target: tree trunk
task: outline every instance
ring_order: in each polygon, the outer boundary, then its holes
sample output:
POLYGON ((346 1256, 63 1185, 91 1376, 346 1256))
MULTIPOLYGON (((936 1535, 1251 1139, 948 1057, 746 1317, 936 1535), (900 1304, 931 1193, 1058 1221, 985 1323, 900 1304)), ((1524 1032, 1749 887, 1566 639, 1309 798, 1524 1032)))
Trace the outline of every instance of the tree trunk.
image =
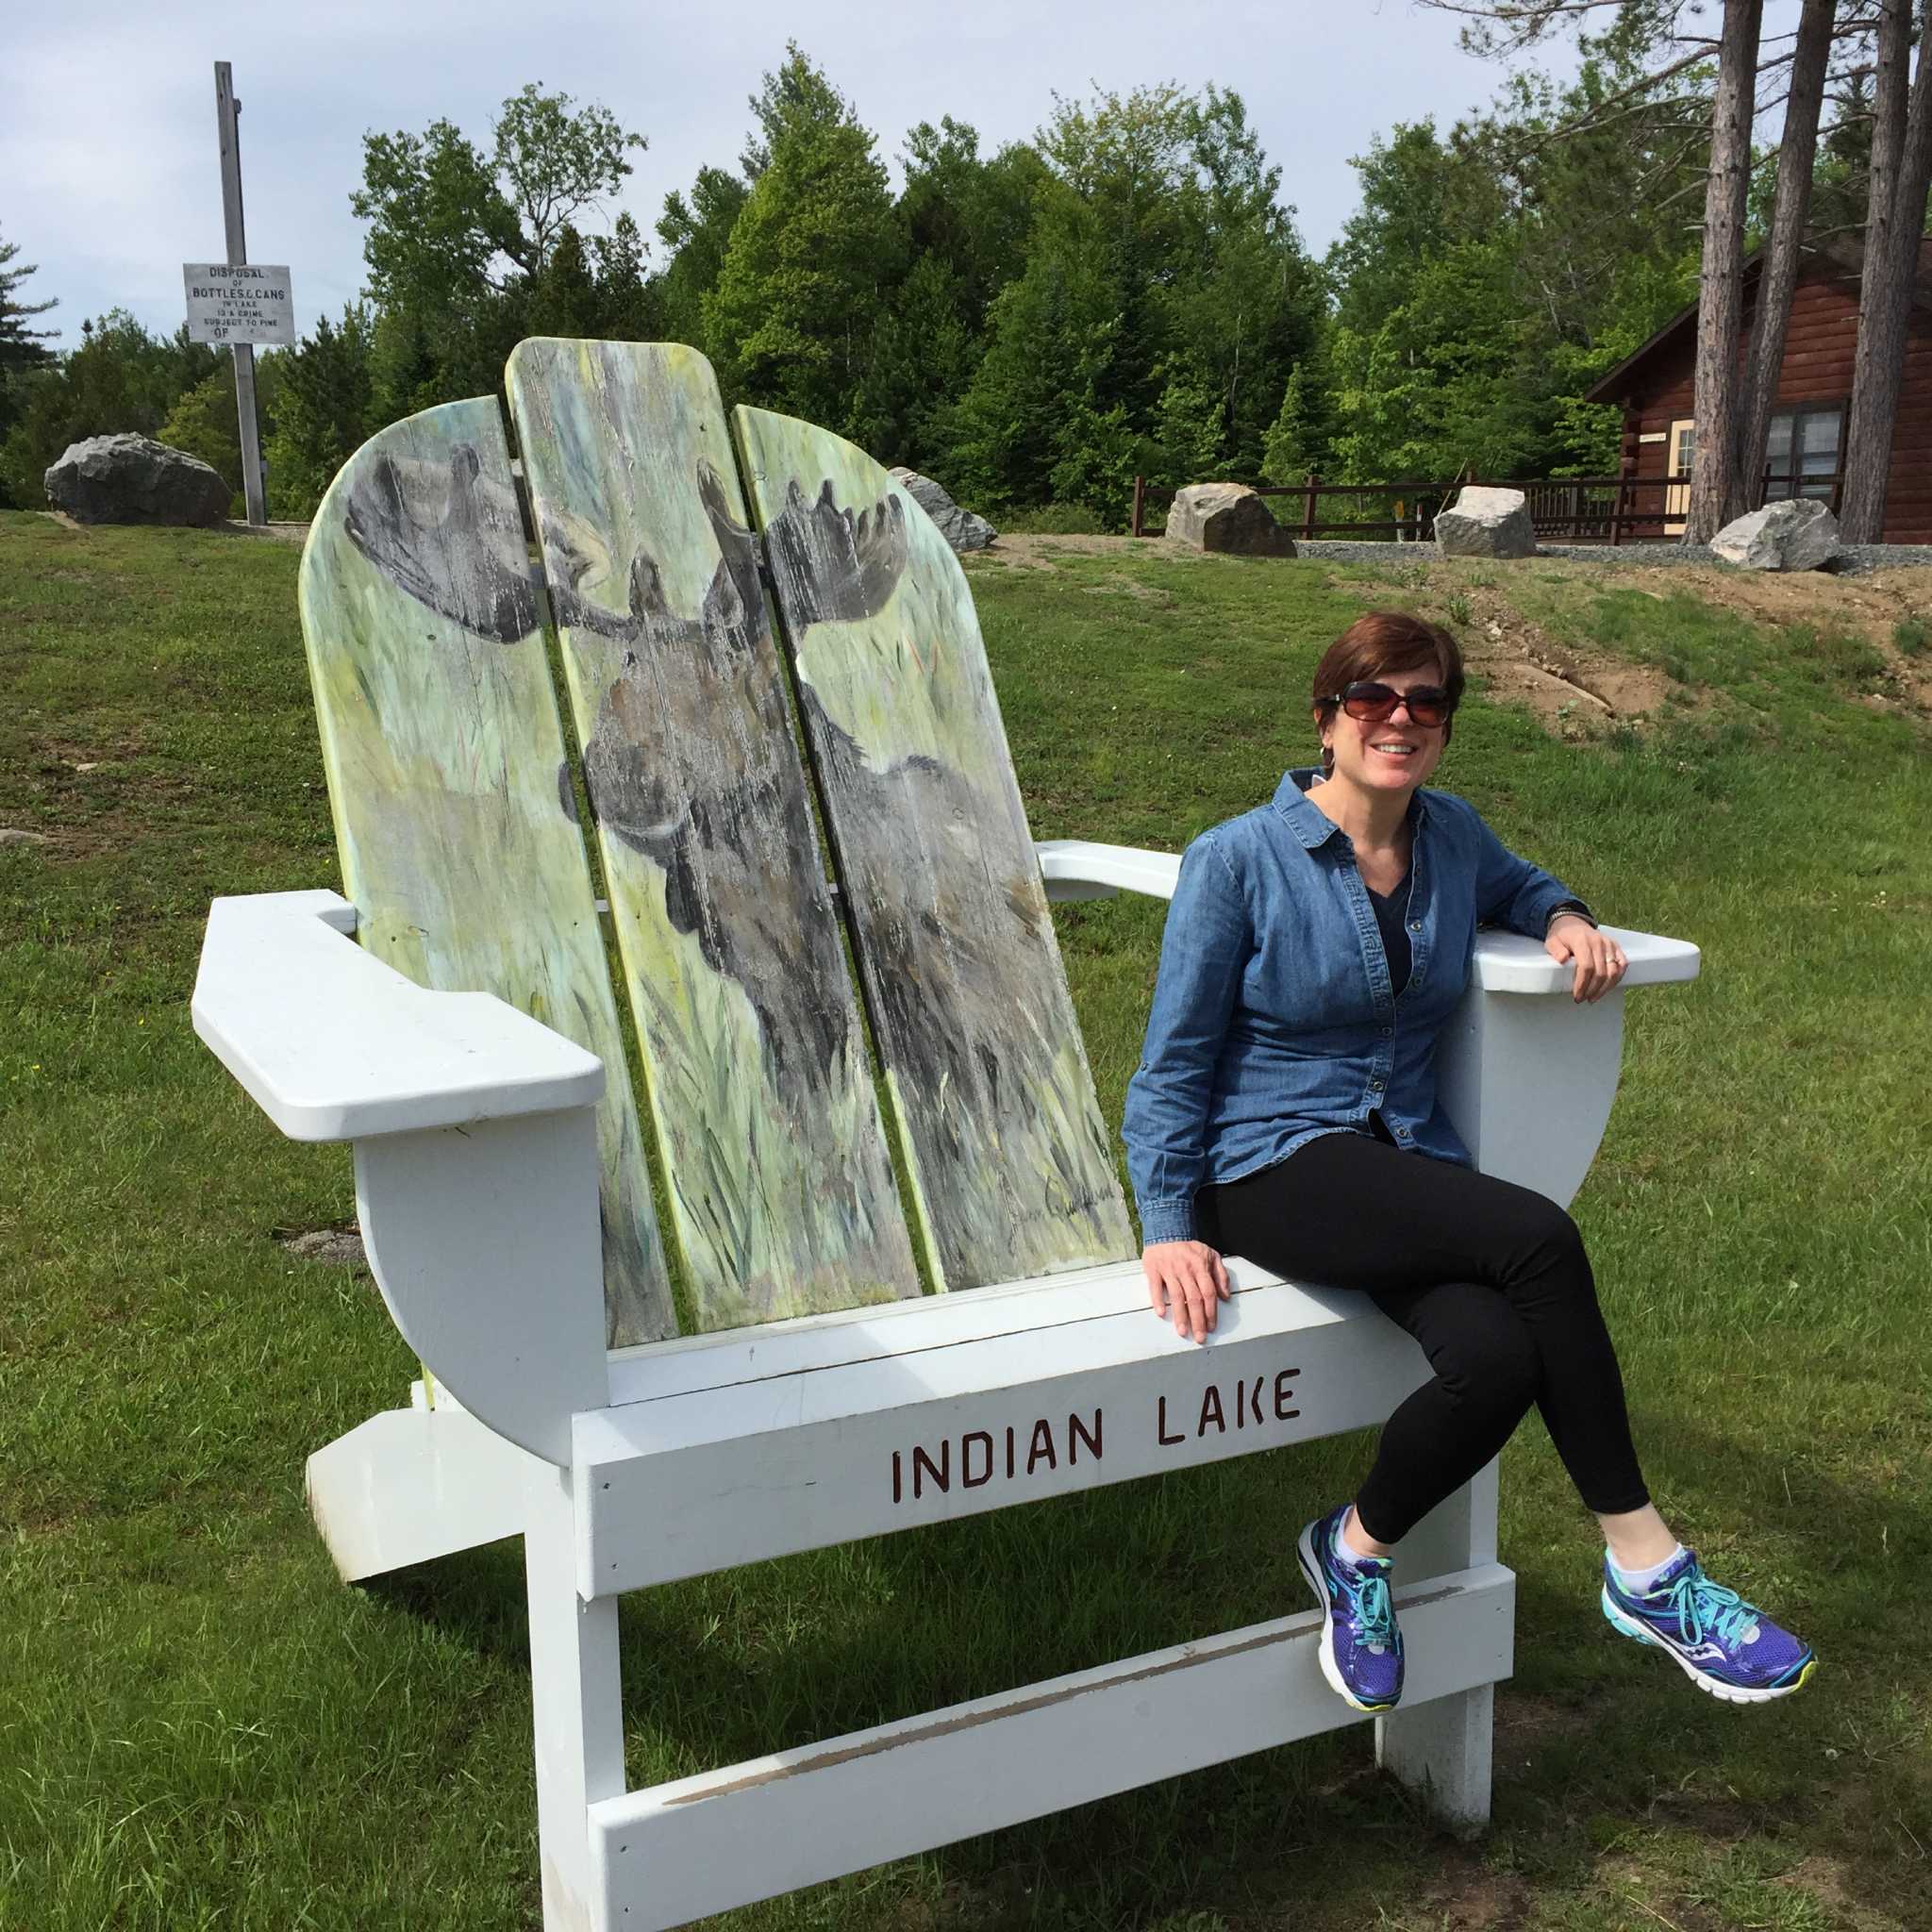
MULTIPOLYGON (((1844 541, 1862 544, 1882 541, 1895 416, 1901 389, 1909 311, 1932 174, 1932 66, 1923 31, 1917 73, 1907 89, 1910 0, 1881 0, 1870 193, 1840 525, 1844 541)), ((1932 24, 1932 0, 1922 7, 1922 28, 1932 24)))
POLYGON ((1739 500, 1739 342, 1741 309, 1741 273, 1762 0, 1724 0, 1706 208, 1694 384, 1696 429, 1684 541, 1707 543, 1726 520, 1727 506, 1739 500))
POLYGON ((1759 280, 1740 414, 1739 500, 1723 510, 1724 522, 1757 507, 1763 487, 1770 423, 1776 395, 1809 205, 1823 95, 1835 23, 1836 0, 1805 0, 1788 82, 1789 93, 1780 147, 1772 233, 1759 280))

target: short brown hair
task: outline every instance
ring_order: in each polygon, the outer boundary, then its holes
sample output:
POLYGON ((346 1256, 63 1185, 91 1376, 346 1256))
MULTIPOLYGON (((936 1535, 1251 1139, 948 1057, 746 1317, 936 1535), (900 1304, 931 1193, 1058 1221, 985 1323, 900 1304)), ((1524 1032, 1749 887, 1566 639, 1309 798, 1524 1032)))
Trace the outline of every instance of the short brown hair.
MULTIPOLYGON (((1373 679, 1387 673, 1433 667, 1453 707, 1460 701, 1465 680, 1460 650, 1448 629, 1406 612, 1370 611, 1357 618, 1326 650, 1315 670, 1310 705, 1318 723, 1336 708, 1340 693, 1354 682, 1373 679)), ((1324 772, 1333 769, 1332 749, 1323 746, 1324 772)), ((1448 740, 1452 719, 1443 724, 1444 742, 1448 740)))

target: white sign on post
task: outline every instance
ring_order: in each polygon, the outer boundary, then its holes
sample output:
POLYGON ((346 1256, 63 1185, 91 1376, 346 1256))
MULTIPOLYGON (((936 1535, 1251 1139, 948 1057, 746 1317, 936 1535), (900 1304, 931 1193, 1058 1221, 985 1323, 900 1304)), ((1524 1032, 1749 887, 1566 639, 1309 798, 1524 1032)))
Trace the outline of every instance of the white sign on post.
POLYGON ((219 263, 184 263, 183 269, 189 335, 192 341, 213 343, 275 344, 292 347, 297 342, 289 266, 219 263))

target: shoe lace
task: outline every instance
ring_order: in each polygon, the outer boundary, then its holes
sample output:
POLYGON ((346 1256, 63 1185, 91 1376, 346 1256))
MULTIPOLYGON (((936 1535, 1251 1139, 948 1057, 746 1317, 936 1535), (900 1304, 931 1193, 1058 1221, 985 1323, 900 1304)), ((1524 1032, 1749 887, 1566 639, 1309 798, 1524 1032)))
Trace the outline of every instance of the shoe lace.
POLYGON ((1737 1643, 1760 1614, 1736 1591, 1712 1582, 1698 1570, 1692 1570, 1671 1586, 1668 1596, 1671 1608, 1675 1611, 1679 1634, 1687 1642, 1697 1643, 1713 1633, 1722 1643, 1737 1643))
POLYGON ((1352 1595, 1353 1619, 1360 1643, 1373 1650, 1386 1650, 1392 1642, 1395 1628, 1391 1590, 1385 1577, 1369 1575, 1354 1586, 1352 1595))

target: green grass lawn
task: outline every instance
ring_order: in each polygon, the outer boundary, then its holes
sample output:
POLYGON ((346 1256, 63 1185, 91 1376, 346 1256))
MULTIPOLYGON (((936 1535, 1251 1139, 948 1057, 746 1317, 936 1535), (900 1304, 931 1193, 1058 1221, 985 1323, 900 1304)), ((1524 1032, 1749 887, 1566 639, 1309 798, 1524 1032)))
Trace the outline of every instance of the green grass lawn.
MULTIPOLYGON (((1803 1696, 1759 1711, 1719 1707, 1601 1625, 1591 1530, 1534 1421, 1505 1457, 1503 1554, 1521 1578, 1517 1677, 1500 1695, 1495 1826, 1472 1848, 1434 1837, 1405 1792, 1375 1775, 1362 1726, 733 1914, 742 1927, 935 1928, 1577 1927, 1891 1928, 1932 1924, 1932 1697, 1920 1594, 1932 1585, 1932 1221, 1924 981, 1932 904, 1932 773, 1923 728, 1849 702, 1829 652, 1681 598, 1603 597, 1572 585, 1560 621, 1699 688, 1657 728, 1569 745, 1479 698, 1463 709, 1441 777, 1617 923, 1694 938, 1707 955, 1698 983, 1633 996, 1624 1088, 1580 1201, 1654 1489, 1715 1569, 1800 1626, 1825 1660, 1803 1696)), ((295 613, 293 548, 217 534, 73 530, 15 514, 0 523, 0 825, 44 836, 0 850, 0 1928, 535 1926, 537 1853, 520 1557, 499 1545, 358 1591, 339 1586, 301 1505, 303 1457, 402 1393, 414 1370, 368 1278, 286 1257, 273 1231, 327 1225, 354 1211, 347 1155, 284 1143, 192 1035, 187 998, 210 896, 336 883, 295 613)), ((1351 1438, 738 1572, 625 1600, 629 1774, 634 1784, 723 1763, 1301 1607, 1291 1531, 1359 1474, 1367 1443, 1351 1438)), ((1305 694, 1318 651, 1357 609, 1403 598, 1374 572, 1148 556, 974 572, 1009 733, 1037 832, 1168 845, 1257 801, 1311 750, 1305 694)), ((1162 909, 1121 900, 1062 909, 1060 932, 1105 1107, 1116 1120, 1151 988, 1162 909)))

